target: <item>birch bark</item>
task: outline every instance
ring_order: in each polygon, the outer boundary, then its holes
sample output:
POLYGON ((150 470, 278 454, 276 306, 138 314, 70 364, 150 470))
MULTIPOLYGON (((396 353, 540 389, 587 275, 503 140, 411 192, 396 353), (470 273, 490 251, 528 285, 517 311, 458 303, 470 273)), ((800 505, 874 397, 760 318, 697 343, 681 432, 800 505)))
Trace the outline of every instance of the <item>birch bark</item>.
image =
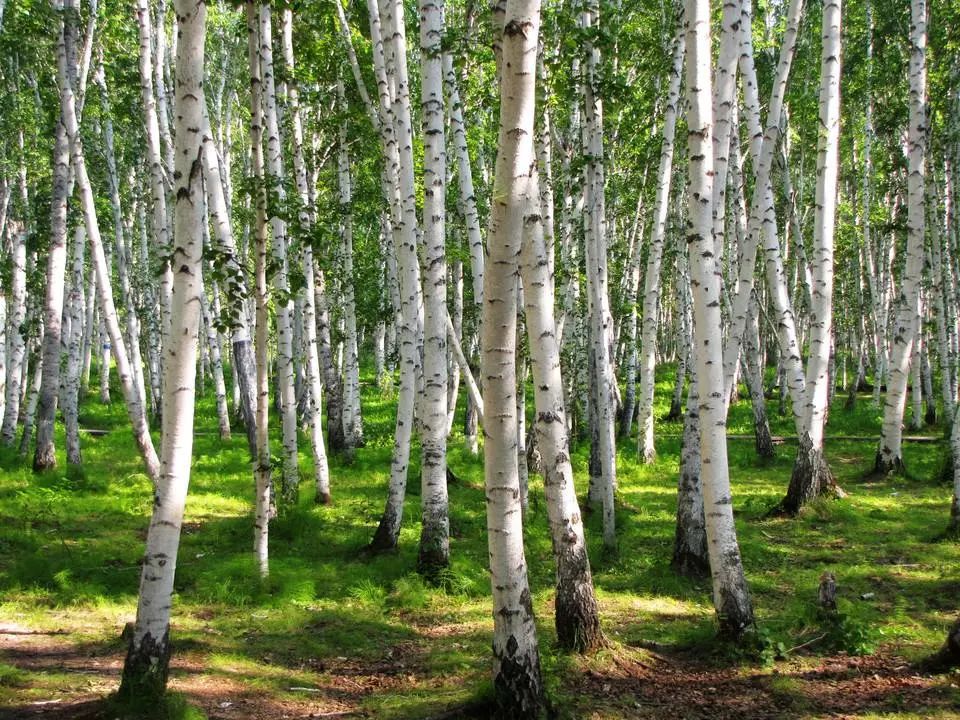
POLYGON ((484 472, 487 497, 488 540, 494 613, 493 666, 494 697, 500 716, 535 719, 543 708, 544 692, 524 548, 516 449, 517 437, 515 355, 517 267, 530 175, 536 172, 533 143, 535 96, 535 68, 540 19, 539 0, 508 0, 505 14, 494 21, 503 26, 500 130, 487 249, 488 264, 484 276, 481 367, 485 412, 484 472))
POLYGON ((163 696, 168 673, 170 652, 169 637, 172 596, 180 533, 192 461, 196 365, 200 312, 203 203, 201 145, 200 133, 189 129, 201 127, 204 100, 203 77, 206 5, 195 0, 174 0, 180 38, 177 57, 176 144, 175 269, 171 300, 171 331, 164 371, 162 469, 147 537, 136 620, 124 666, 119 696, 148 703, 163 696))
POLYGON ((698 383, 704 388, 700 398, 699 414, 701 421, 700 444, 703 462, 701 472, 714 602, 722 632, 738 639, 754 625, 753 611, 743 571, 733 518, 726 444, 726 406, 721 358, 720 273, 712 236, 712 182, 713 174, 709 4, 708 0, 686 0, 686 82, 688 102, 688 136, 689 172, 687 237, 694 305, 694 335, 693 344, 698 383))
POLYGON ((911 0, 909 83, 909 105, 910 113, 907 144, 909 168, 907 178, 908 193, 906 258, 899 293, 893 336, 893 345, 880 441, 875 464, 876 472, 885 473, 903 468, 902 447, 902 425, 912 345, 916 334, 920 300, 920 285, 924 259, 926 150, 928 125, 926 55, 927 39, 927 0, 911 0))

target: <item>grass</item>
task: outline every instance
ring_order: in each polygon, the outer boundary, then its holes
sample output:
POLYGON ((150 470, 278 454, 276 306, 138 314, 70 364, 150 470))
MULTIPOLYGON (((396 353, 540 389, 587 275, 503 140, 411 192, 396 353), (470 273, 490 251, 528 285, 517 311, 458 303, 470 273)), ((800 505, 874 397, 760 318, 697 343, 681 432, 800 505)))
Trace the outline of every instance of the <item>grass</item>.
MULTIPOLYGON (((425 585, 415 573, 419 520, 418 448, 414 448, 400 548, 394 555, 363 556, 382 510, 390 462, 394 398, 363 378, 366 445, 349 466, 331 456, 333 505, 314 506, 307 437, 301 437, 302 490, 299 505, 284 510, 271 526, 271 575, 259 582, 251 551, 253 485, 243 435, 220 442, 212 392, 198 402, 193 473, 177 572, 173 635, 176 646, 171 686, 178 693, 168 717, 202 717, 185 699, 214 708, 221 702, 272 702, 296 715, 296 708, 355 709, 377 718, 425 718, 451 707, 481 703, 488 695, 491 627, 482 462, 467 452, 458 429, 451 438, 448 463, 461 482, 450 484, 452 566, 438 589, 425 585)), ((765 514, 784 494, 794 454, 788 440, 771 463, 756 461, 752 439, 729 441, 734 503, 743 558, 761 628, 756 653, 734 658, 713 640, 715 624, 708 582, 678 578, 670 568, 681 425, 660 422, 657 462, 638 466, 632 441, 619 447, 618 553, 601 553, 599 513, 587 518, 588 541, 609 649, 587 660, 557 654, 552 624, 553 564, 540 479, 532 477, 526 548, 547 685, 562 717, 619 717, 620 705, 605 714, 604 701, 582 690, 589 673, 615 676, 624 656, 643 658, 644 648, 689 649, 760 672, 795 661, 817 662, 821 655, 891 653, 915 660, 938 648, 958 608, 960 547, 954 542, 933 542, 948 518, 950 488, 933 480, 942 450, 939 445, 905 445, 906 476, 864 482, 876 449, 872 442, 829 440, 827 456, 848 498, 815 504, 798 519, 768 519, 765 514), (824 571, 835 573, 840 590, 840 618, 828 627, 815 609, 818 580, 824 571)), ((0 451, 0 624, 19 629, 35 652, 29 658, 0 646, 0 709, 55 698, 101 696, 116 688, 117 674, 99 672, 89 658, 108 664, 122 654, 121 629, 133 616, 151 495, 119 399, 106 406, 91 396, 82 403, 81 426, 107 430, 103 436, 83 435, 83 471, 58 470, 36 475, 12 452, 0 451)), ((839 396, 827 432, 838 437, 879 434, 879 412, 865 395, 851 411, 839 396)), ((788 676, 768 686, 798 718, 808 712, 809 701, 788 676)), ((746 400, 731 408, 730 433, 751 435, 753 415, 746 400)), ((657 417, 665 416, 672 388, 672 367, 659 373, 657 417)), ((578 487, 585 491, 588 446, 581 444, 573 452, 578 487)), ((770 402, 772 433, 791 436, 792 418, 779 416, 770 402)), ((883 717, 915 717, 908 706, 883 717)))

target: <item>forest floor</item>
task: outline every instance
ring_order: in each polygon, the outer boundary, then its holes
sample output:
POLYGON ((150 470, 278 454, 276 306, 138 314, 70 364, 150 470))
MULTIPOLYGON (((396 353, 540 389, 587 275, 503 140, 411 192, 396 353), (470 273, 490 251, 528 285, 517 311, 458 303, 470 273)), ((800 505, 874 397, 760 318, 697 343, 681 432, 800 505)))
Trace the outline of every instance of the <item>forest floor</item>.
MULTIPOLYGON (((780 416, 771 402, 773 432, 788 437, 771 463, 758 462, 750 439, 730 440, 737 529, 760 628, 748 651, 717 642, 708 581, 679 578, 670 569, 681 424, 661 422, 658 462, 640 467, 631 440, 619 448, 618 553, 601 553, 599 517, 587 518, 588 540, 608 647, 587 658, 558 654, 552 624, 552 561, 541 482, 532 477, 526 543, 546 683, 557 718, 960 718, 960 673, 927 674, 915 664, 939 648, 960 607, 960 544, 937 537, 946 524, 951 487, 938 478, 944 448, 931 442, 906 444, 907 475, 870 479, 874 443, 848 439, 827 441, 827 456, 847 498, 819 502, 795 520, 766 516, 785 491, 792 463, 789 416, 780 416), (837 576, 840 617, 825 621, 815 609, 819 578, 827 570, 837 576)), ((199 402, 194 469, 176 581, 169 717, 222 719, 339 718, 444 718, 488 716, 491 627, 482 462, 465 451, 458 430, 450 440, 452 566, 439 587, 426 586, 414 572, 419 531, 419 468, 414 450, 400 550, 391 555, 367 557, 363 552, 382 510, 392 440, 393 398, 366 382, 364 389, 366 444, 351 465, 332 457, 333 505, 314 506, 307 439, 303 439, 301 500, 271 524, 271 579, 259 582, 251 553, 252 489, 243 436, 220 442, 212 396, 199 402)), ((0 453, 0 718, 117 718, 106 698, 118 684, 125 646, 120 632, 134 617, 139 566, 152 498, 118 399, 108 406, 91 397, 82 403, 82 426, 108 432, 83 436, 84 467, 36 475, 14 453, 0 453)), ((828 430, 835 439, 878 435, 880 413, 864 395, 850 411, 838 399, 828 430)), ((731 408, 730 434, 750 435, 751 409, 743 402, 731 408)), ((574 452, 578 483, 586 480, 587 446, 574 452)), ((657 396, 670 397, 671 377, 665 368, 657 396)), ((919 434, 937 438, 943 429, 932 426, 919 434)))

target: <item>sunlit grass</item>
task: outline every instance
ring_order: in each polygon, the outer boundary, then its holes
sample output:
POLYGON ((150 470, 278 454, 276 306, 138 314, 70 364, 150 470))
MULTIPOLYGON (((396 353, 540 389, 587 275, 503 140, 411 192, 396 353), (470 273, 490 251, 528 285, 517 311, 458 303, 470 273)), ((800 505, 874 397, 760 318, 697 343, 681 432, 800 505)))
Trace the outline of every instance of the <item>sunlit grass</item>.
MULTIPOLYGON (((452 565, 437 588, 424 584, 415 573, 419 520, 419 448, 413 448, 400 548, 396 553, 372 557, 363 555, 383 508, 390 461, 395 399, 364 376, 365 446, 350 465, 331 456, 333 505, 313 505, 312 469, 306 436, 301 437, 302 483, 298 506, 284 509, 271 526, 271 575, 260 582, 251 553, 253 484, 245 438, 236 430, 228 444, 218 440, 213 393, 199 399, 194 464, 176 580, 173 637, 180 654, 174 660, 174 679, 193 674, 178 662, 201 662, 206 675, 231 678, 256 692, 289 700, 343 702, 383 718, 422 717, 487 698, 491 620, 482 461, 464 450, 460 409, 447 460, 459 481, 450 485, 452 565)), ((933 541, 946 524, 950 489, 932 480, 941 458, 939 445, 906 444, 907 476, 864 482, 875 448, 871 441, 829 440, 827 455, 847 498, 817 503, 796 520, 766 518, 786 490, 794 446, 788 439, 770 463, 757 462, 751 438, 729 441, 737 529, 758 617, 771 642, 791 649, 821 632, 815 604, 820 575, 835 573, 846 623, 833 647, 811 648, 811 652, 891 650, 913 659, 936 649, 958 608, 958 544, 933 541)), ((36 476, 13 452, 0 451, 0 622, 47 633, 41 641, 107 658, 122 654, 121 628, 133 619, 143 543, 152 500, 116 389, 114 403, 103 406, 94 395, 83 402, 81 425, 111 431, 102 436, 83 434, 84 471, 56 470, 36 476)), ((531 477, 531 501, 525 530, 527 557, 548 688, 577 717, 618 717, 569 691, 571 678, 591 667, 602 673, 612 668, 611 652, 643 653, 642 648, 712 647, 715 621, 708 582, 678 578, 670 568, 681 423, 658 422, 657 462, 638 466, 633 439, 621 443, 618 454, 618 553, 601 552, 599 512, 585 517, 603 623, 614 648, 586 661, 557 655, 552 620, 554 567, 540 479, 531 477)), ((0 664, 0 707, 51 697, 109 693, 109 683, 92 666, 70 673, 0 664)), ((839 397, 827 430, 835 437, 877 436, 880 411, 863 395, 854 410, 845 410, 839 397)), ((671 367, 658 371, 656 418, 666 415, 673 387, 671 367)), ((752 412, 744 400, 731 409, 730 433, 752 435, 752 412)), ((580 496, 586 492, 588 445, 581 442, 572 453, 580 496)), ((768 410, 775 435, 792 436, 792 417, 778 415, 774 398, 768 410)), ((775 689, 796 712, 802 701, 786 679, 775 689)))

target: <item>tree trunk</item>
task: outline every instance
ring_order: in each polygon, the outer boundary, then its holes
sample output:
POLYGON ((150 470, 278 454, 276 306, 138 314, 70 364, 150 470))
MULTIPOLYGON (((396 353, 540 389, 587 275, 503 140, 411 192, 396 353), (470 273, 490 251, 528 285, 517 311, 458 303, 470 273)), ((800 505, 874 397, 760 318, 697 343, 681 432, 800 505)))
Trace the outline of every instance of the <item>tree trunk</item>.
POLYGON ((881 474, 902 469, 902 425, 911 352, 916 333, 920 301, 920 284, 924 261, 926 144, 927 140, 927 90, 926 83, 927 7, 926 0, 911 0, 909 95, 910 116, 907 142, 908 152, 908 205, 906 259, 900 285, 893 339, 893 347, 879 448, 874 469, 881 474))
POLYGON ((823 454, 824 432, 832 379, 829 370, 833 330, 833 307, 834 241, 837 200, 837 182, 839 170, 841 18, 841 0, 825 0, 822 19, 822 48, 816 196, 814 230, 809 353, 804 390, 803 423, 799 431, 798 453, 787 494, 781 506, 786 513, 795 514, 811 500, 832 490, 836 486, 823 454))
POLYGON ((441 42, 444 29, 444 0, 419 0, 421 65, 421 109, 423 120, 424 144, 423 184, 424 188, 423 259, 424 346, 423 361, 424 389, 421 420, 421 502, 423 515, 417 570, 429 579, 437 579, 440 572, 449 566, 449 524, 446 476, 448 379, 447 372, 447 338, 445 224, 445 193, 446 159, 444 131, 445 122, 441 42))
POLYGON ((638 418, 638 454, 643 462, 652 462, 655 458, 653 403, 654 397, 660 280, 662 261, 670 199, 676 123, 681 110, 680 94, 685 48, 683 40, 683 3, 677 3, 675 33, 669 83, 663 121, 662 140, 653 223, 644 278, 638 418))
POLYGON ((481 369, 484 380, 485 436, 484 455, 489 551, 494 614, 493 660, 493 687, 498 716, 506 718, 537 718, 544 707, 544 691, 524 549, 516 450, 517 436, 515 360, 517 265, 532 173, 536 173, 533 146, 536 60, 540 15, 539 0, 518 0, 508 3, 507 14, 497 5, 494 21, 503 26, 500 129, 487 252, 488 265, 484 274, 481 369))
POLYGON ((203 74, 206 4, 192 0, 175 0, 180 40, 177 58, 177 93, 175 244, 176 261, 171 300, 171 331, 165 364, 162 455, 162 471, 155 498, 147 537, 136 620, 123 670, 119 696, 149 706, 164 694, 170 659, 170 615, 178 548, 192 461, 196 363, 200 313, 203 200, 200 134, 187 129, 200 127, 204 101, 203 74))
POLYGON ((8 300, 6 344, 7 350, 5 401, 2 424, 0 431, 0 443, 8 447, 14 446, 17 424, 20 413, 23 368, 26 355, 26 339, 22 331, 26 315, 26 269, 27 255, 26 248, 27 232, 22 229, 15 231, 10 227, 10 235, 12 239, 11 262, 12 267, 8 300))
POLYGON ((73 76, 75 63, 76 23, 77 8, 73 0, 65 0, 60 12, 62 17, 60 34, 57 42, 58 83, 60 87, 60 111, 55 130, 53 162, 53 187, 51 201, 51 240, 48 252, 46 293, 44 305, 44 330, 42 348, 43 376, 36 419, 37 435, 33 466, 36 472, 56 467, 54 439, 54 426, 60 382, 61 328, 67 248, 67 202, 70 155, 67 128, 67 115, 74 112, 73 76))
POLYGON ((712 193, 713 157, 711 145, 712 112, 711 103, 709 3, 704 0, 686 0, 686 82, 688 101, 689 206, 687 236, 694 305, 694 353, 698 383, 706 390, 701 393, 699 412, 701 422, 700 443, 702 462, 701 474, 714 601, 722 633, 738 639, 754 624, 753 611, 743 571, 733 518, 726 444, 726 407, 722 361, 720 298, 720 271, 712 238, 712 193))
POLYGON ((278 194, 276 203, 267 203, 272 237, 272 259, 275 269, 271 284, 277 296, 275 303, 278 334, 277 347, 277 368, 279 385, 283 455, 281 482, 281 494, 288 505, 295 506, 298 498, 299 480, 297 409, 294 383, 293 334, 293 303, 289 296, 287 224, 279 213, 285 201, 284 172, 274 72, 271 10, 269 4, 259 4, 260 43, 258 54, 261 66, 262 92, 267 140, 267 176, 271 192, 278 194))

